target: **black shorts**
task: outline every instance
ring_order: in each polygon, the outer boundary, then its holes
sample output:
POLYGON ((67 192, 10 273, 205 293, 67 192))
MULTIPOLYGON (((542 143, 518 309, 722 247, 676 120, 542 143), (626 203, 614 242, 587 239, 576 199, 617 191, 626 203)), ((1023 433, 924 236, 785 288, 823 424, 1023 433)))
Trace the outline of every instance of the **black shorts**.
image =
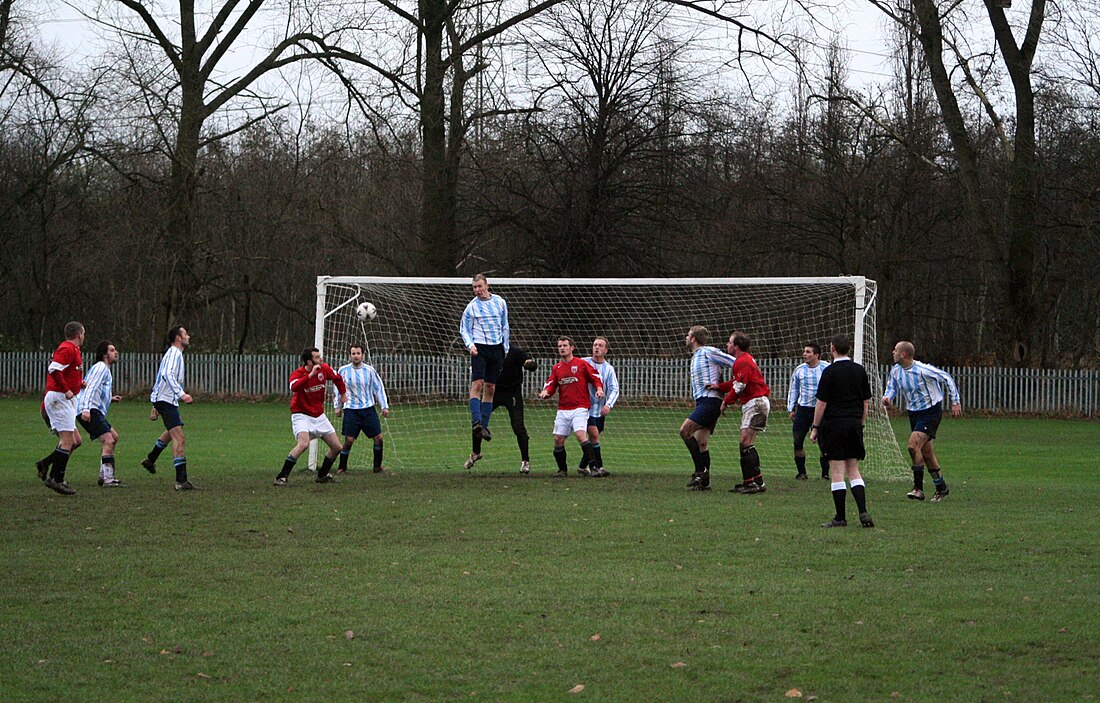
POLYGON ((796 406, 792 427, 794 446, 794 450, 802 450, 804 446, 804 441, 806 436, 811 429, 815 412, 815 407, 805 406, 796 406))
POLYGON ((382 431, 377 411, 374 407, 358 409, 343 409, 342 436, 357 438, 360 432, 371 438, 378 436, 382 431))
POLYGON ((180 416, 179 407, 165 401, 158 401, 153 404, 159 415, 164 425, 165 429, 169 431, 175 427, 181 427, 184 425, 180 416))
POLYGON ((835 418, 827 421, 823 421, 819 428, 819 444, 823 453, 832 461, 852 459, 863 460, 865 456, 865 449, 863 435, 863 425, 860 418, 835 418))
POLYGON ((925 434, 931 439, 935 439, 938 427, 942 419, 942 403, 934 406, 928 409, 919 411, 911 411, 908 413, 912 432, 919 432, 925 434))
POLYGON ((478 354, 471 357, 471 381, 483 380, 488 383, 496 384, 502 370, 505 356, 503 344, 491 345, 480 345, 476 345, 478 354))
POLYGON ((103 413, 96 409, 90 409, 90 421, 84 421, 81 414, 77 414, 77 421, 88 433, 91 439, 96 439, 105 434, 110 433, 112 428, 103 413))
POLYGON ((523 411, 523 402, 522 387, 518 386, 504 389, 498 386, 494 394, 493 406, 495 411, 496 408, 504 408, 510 411, 516 408, 523 411))
POLYGON ((588 419, 588 427, 595 427, 601 434, 604 430, 606 416, 594 416, 596 417, 590 415, 588 419))
POLYGON ((721 415, 722 400, 720 398, 706 397, 696 399, 696 408, 688 418, 697 424, 708 429, 713 433, 715 430, 717 422, 721 415))

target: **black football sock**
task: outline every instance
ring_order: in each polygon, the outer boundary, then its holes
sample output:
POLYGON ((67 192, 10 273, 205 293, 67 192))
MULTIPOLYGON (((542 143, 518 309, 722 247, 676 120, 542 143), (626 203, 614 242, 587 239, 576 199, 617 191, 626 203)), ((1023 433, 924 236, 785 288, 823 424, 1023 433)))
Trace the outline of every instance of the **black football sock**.
POLYGON ((482 449, 482 439, 479 433, 474 432, 472 436, 472 454, 480 454, 482 449))
POLYGON ((173 459, 173 463, 176 474, 176 483, 183 483, 187 481, 187 466, 185 457, 177 457, 173 459))
POLYGON ((932 478, 936 491, 937 492, 942 492, 947 490, 947 485, 945 480, 942 475, 941 470, 937 468, 938 469, 929 469, 929 473, 932 478))
POLYGON ((922 465, 913 465, 912 468, 914 484, 914 490, 923 490, 924 466, 922 465))
POLYGON ((795 456, 794 459, 796 465, 797 473, 800 474, 806 474, 806 458, 803 454, 803 456, 795 456))
POLYGON ((582 465, 587 467, 596 465, 593 463, 592 444, 590 441, 586 441, 581 444, 582 453, 583 453, 582 465))
POLYGON ((698 442, 693 435, 684 440, 692 459, 695 473, 702 473, 703 467, 704 466, 700 449, 698 442))
POLYGON ((342 449, 339 454, 339 460, 338 467, 340 471, 346 471, 350 454, 350 449, 342 449))
POLYGON ((746 478, 746 482, 753 481, 759 485, 764 484, 760 467, 760 459, 757 451, 754 445, 750 445, 742 451, 742 457, 746 460, 744 465, 743 472, 747 471, 746 478))
POLYGON ((54 451, 51 465, 50 476, 55 482, 60 483, 64 482, 66 469, 70 456, 71 450, 64 450, 59 447, 54 451))
POLYGON ((284 462, 282 469, 278 474, 277 478, 285 479, 289 477, 296 463, 297 459, 289 455, 288 455, 284 462))
POLYGON ((562 448, 555 448, 553 452, 556 463, 560 472, 567 471, 567 455, 566 450, 563 446, 562 448))
POLYGON ((155 463, 165 448, 168 446, 167 443, 163 442, 158 438, 155 442, 152 449, 147 456, 150 462, 155 463))
POLYGON ((598 441, 591 445, 592 455, 592 465, 597 468, 602 468, 603 466, 601 447, 598 441))
POLYGON ((700 452, 700 466, 699 473, 703 474, 709 478, 709 474, 711 459, 709 449, 708 450, 700 452))
POLYGON ((746 447, 740 447, 740 466, 742 473, 743 483, 747 484, 752 480, 753 476, 751 472, 751 461, 746 447))
POLYGON ((335 461, 335 457, 331 457, 326 455, 318 472, 318 477, 323 477, 329 474, 333 465, 335 461))
POLYGON ((862 514, 867 512, 866 501, 865 483, 862 478, 851 480, 851 490, 857 506, 858 511, 862 514))
POLYGON ((517 436, 517 441, 521 455, 522 461, 530 461, 529 452, 529 437, 524 433, 522 436, 517 436))
POLYGON ((381 469, 383 456, 383 441, 379 441, 374 444, 373 451, 373 468, 376 470, 381 469))
POLYGON ((846 492, 845 482, 841 481, 832 484, 832 495, 836 512, 835 519, 840 520, 846 520, 846 510, 845 506, 846 492))

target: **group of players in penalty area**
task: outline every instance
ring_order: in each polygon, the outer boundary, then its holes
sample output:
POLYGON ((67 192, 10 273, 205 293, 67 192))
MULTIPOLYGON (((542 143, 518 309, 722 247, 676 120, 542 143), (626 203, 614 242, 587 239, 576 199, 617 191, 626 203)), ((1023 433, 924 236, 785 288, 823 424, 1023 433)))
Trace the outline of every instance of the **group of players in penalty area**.
MULTIPOLYGON (((836 513, 823 527, 846 527, 845 496, 849 485, 864 527, 872 527, 859 463, 865 456, 863 433, 871 394, 866 370, 850 358, 851 339, 840 333, 830 340, 831 363, 822 359, 821 347, 811 342, 803 348, 803 362, 792 373, 786 408, 792 423, 796 480, 807 480, 805 437, 820 446, 821 478, 830 480, 836 513)), ((333 371, 316 347, 304 350, 289 380, 291 420, 295 442, 273 484, 287 487, 294 466, 313 438, 323 440, 329 449, 315 475, 318 483, 335 483, 334 473, 346 473, 350 451, 361 433, 373 440, 373 471, 381 473, 384 442, 379 416, 388 417, 390 411, 383 381, 375 369, 365 362, 364 346, 352 343, 349 363, 333 371), (323 410, 328 382, 335 384, 334 413, 342 419, 342 442, 323 410)), ((725 352, 709 345, 710 331, 694 325, 683 339, 691 354, 690 381, 695 408, 679 429, 694 466, 688 489, 710 491, 710 438, 729 405, 742 406, 739 445, 742 479, 730 491, 750 496, 767 491, 754 441, 767 428, 771 392, 750 350, 749 335, 737 330, 728 338, 725 352)), ((102 446, 98 486, 122 487, 115 473, 114 451, 120 436, 107 420, 110 404, 121 399, 112 393, 112 366, 119 359, 117 347, 106 339, 95 348, 95 364, 84 378, 81 349, 86 334, 82 323, 70 321, 49 365, 41 414, 58 441, 53 451, 35 464, 38 475, 47 487, 66 496, 77 493, 64 479, 70 455, 82 442, 77 423, 102 446)), ((511 343, 506 300, 491 291, 486 275, 477 273, 472 282, 474 297, 462 313, 459 330, 472 362, 470 390, 471 452, 464 465, 469 470, 482 458, 482 443, 493 439, 489 427, 494 408, 505 407, 521 453, 520 473, 530 474, 529 436, 524 423, 523 373, 538 367, 527 351, 511 343)), ((577 358, 575 341, 564 335, 556 343, 558 358, 537 398, 559 397, 553 430, 556 477, 568 476, 566 441, 572 433, 581 447, 578 474, 594 478, 611 476, 603 463, 600 439, 608 416, 621 395, 615 367, 606 359, 611 347, 605 337, 594 338, 590 357, 577 358)), ((947 394, 954 418, 961 414, 958 386, 948 372, 914 359, 915 345, 905 340, 896 343, 882 404, 888 408, 903 397, 912 429, 908 443, 914 485, 907 498, 923 502, 926 467, 934 483, 933 503, 941 501, 950 493, 933 447, 947 394)), ((140 464, 152 474, 162 452, 171 444, 176 490, 195 490, 187 475, 184 432, 179 406, 193 401, 184 388, 183 353, 191 341, 187 329, 173 326, 152 387, 150 420, 161 419, 164 429, 140 464)))

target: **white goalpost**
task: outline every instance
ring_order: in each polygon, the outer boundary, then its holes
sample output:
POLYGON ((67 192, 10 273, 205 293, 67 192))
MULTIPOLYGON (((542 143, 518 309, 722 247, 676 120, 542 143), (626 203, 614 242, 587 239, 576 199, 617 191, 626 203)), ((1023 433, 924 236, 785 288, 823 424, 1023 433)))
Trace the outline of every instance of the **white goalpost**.
MULTIPOLYGON (((904 478, 908 468, 881 404, 883 379, 878 375, 875 302, 877 283, 860 276, 807 278, 591 279, 490 278, 491 290, 508 302, 512 344, 524 347, 539 363, 538 370, 524 374, 525 415, 534 474, 555 472, 550 436, 556 403, 534 399, 557 358, 555 342, 562 335, 575 339, 578 356, 589 356, 594 336, 607 337, 622 390, 618 406, 609 414, 601 441, 605 466, 614 474, 691 473, 691 460, 678 435, 678 427, 692 409, 685 333, 693 325, 706 325, 719 349, 734 330, 745 331, 771 391, 772 409, 767 431, 756 440, 765 477, 794 471, 792 439, 786 405, 790 377, 806 344, 817 343, 827 350, 830 337, 843 331, 853 338, 853 358, 868 369, 872 387, 871 409, 865 433, 867 452, 863 472, 875 478, 904 478)), ((360 343, 385 384, 392 413, 383 423, 387 467, 403 470, 460 470, 470 451, 470 417, 467 409, 470 357, 458 332, 461 313, 473 296, 469 278, 322 276, 317 279, 315 344, 335 369, 348 361, 348 346, 360 343), (360 321, 354 312, 360 302, 372 302, 378 310, 374 321, 360 321)), ((477 472, 517 472, 521 459, 504 408, 491 418, 492 442, 485 442, 477 472)), ((720 422, 710 448, 715 479, 740 479, 737 439, 739 411, 731 408, 720 422)), ((370 465, 369 444, 359 442, 350 459, 353 467, 370 465)), ((580 460, 579 447, 567 443, 571 468, 580 460)), ((813 465, 817 449, 806 440, 807 453, 813 465)), ((340 418, 331 417, 339 432, 340 418)))

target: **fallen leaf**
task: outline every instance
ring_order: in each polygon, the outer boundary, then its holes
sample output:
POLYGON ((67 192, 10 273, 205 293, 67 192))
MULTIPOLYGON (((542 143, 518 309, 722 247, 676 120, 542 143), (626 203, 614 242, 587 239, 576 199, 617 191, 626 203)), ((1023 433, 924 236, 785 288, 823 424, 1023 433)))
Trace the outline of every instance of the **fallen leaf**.
POLYGON ((209 675, 202 672, 198 672, 196 675, 197 677, 205 679, 209 679, 211 678, 209 675))
POLYGON ((1064 633, 1068 632, 1068 631, 1067 627, 1063 627, 1058 630, 1059 633, 1064 633))
POLYGON ((578 684, 568 691, 568 693, 574 694, 582 692, 586 687, 582 684, 578 684))
POLYGON ((803 696, 802 692, 798 688, 793 688, 788 690, 785 694, 786 697, 791 698, 802 698, 803 696))
POLYGON ((590 641, 598 641, 602 638, 601 637, 600 633, 596 633, 590 637, 590 641))
POLYGON ((892 691, 890 695, 891 698, 898 698, 901 696, 900 692, 896 691, 892 691))
POLYGON ((348 630, 343 633, 345 639, 349 640, 354 639, 355 635, 354 631, 350 630, 348 630))
POLYGON ((161 655, 166 655, 170 654, 169 650, 165 649, 163 649, 158 653, 161 655))
POLYGON ((682 661, 679 661, 672 664, 671 663, 671 668, 677 669, 681 669, 687 667, 686 663, 682 661))
POLYGON ((201 656, 205 657, 209 657, 214 655, 214 652, 210 651, 206 651, 202 652, 201 656))

